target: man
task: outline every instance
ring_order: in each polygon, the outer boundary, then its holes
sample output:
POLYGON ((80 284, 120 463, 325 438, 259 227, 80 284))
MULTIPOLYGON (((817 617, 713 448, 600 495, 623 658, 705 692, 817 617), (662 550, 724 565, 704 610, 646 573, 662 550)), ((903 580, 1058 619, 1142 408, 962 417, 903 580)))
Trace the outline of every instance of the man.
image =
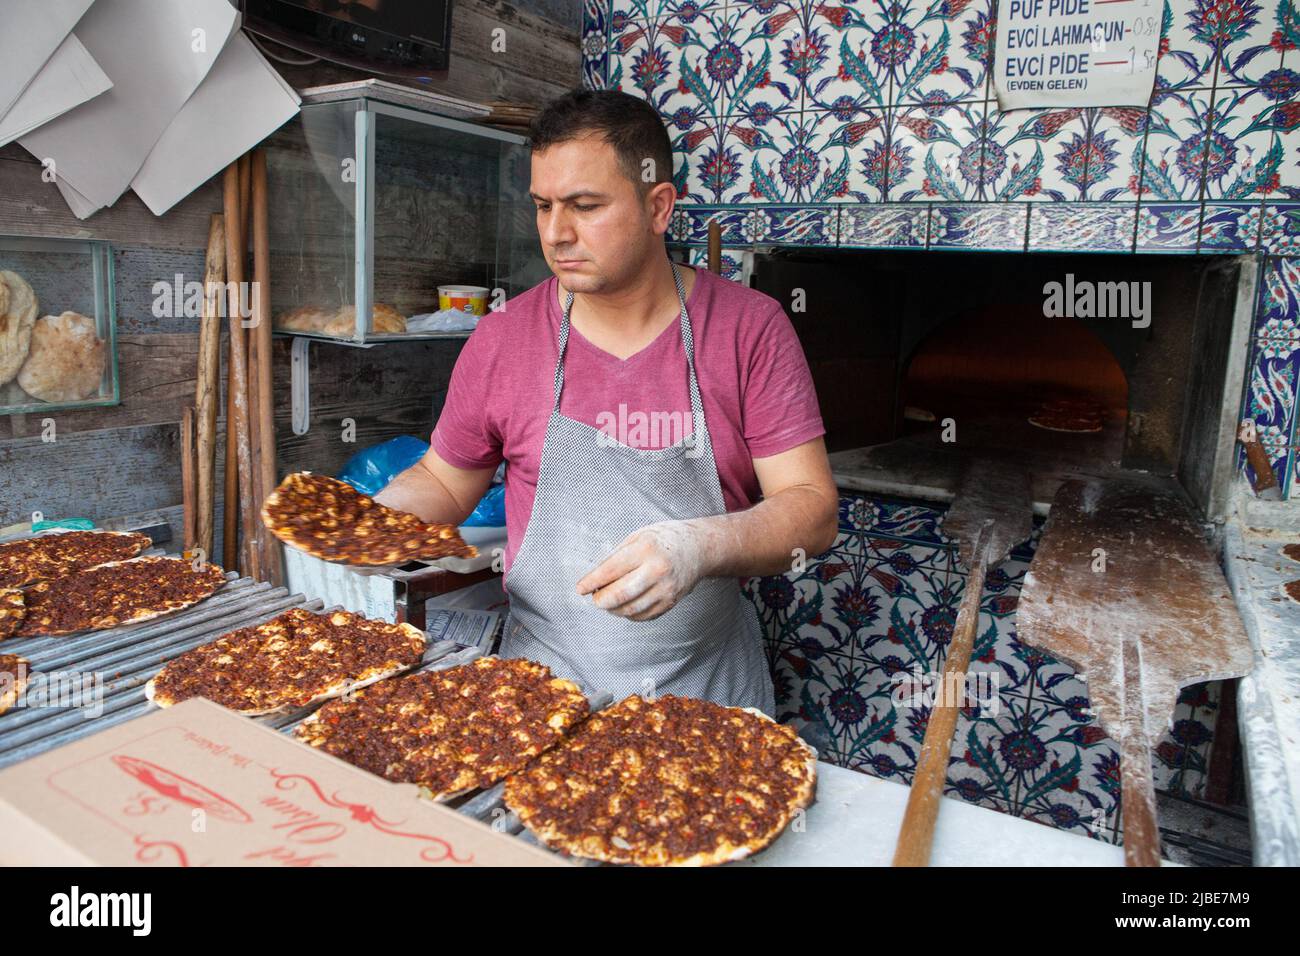
POLYGON ((542 248, 554 275, 482 319, 458 358, 428 454, 378 495, 378 501, 432 521, 460 523, 475 507, 503 457, 507 461, 505 587, 511 603, 500 654, 539 660, 558 674, 616 695, 676 693, 774 713, 773 691, 756 612, 739 590, 744 577, 787 572, 799 554, 814 556, 832 545, 837 529, 837 492, 829 470, 815 390, 798 340, 780 304, 755 290, 669 261, 664 244, 675 201, 670 140, 655 110, 643 100, 617 91, 574 91, 550 103, 531 127, 531 189, 542 248))

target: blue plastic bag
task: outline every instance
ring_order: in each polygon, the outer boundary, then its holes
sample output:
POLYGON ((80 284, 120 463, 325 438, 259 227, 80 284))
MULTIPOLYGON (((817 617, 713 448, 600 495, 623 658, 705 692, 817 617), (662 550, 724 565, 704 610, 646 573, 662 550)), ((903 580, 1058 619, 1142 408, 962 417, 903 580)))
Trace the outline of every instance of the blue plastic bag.
POLYGON ((394 477, 414 464, 427 453, 430 444, 412 436, 402 435, 388 441, 363 449, 352 456, 337 477, 366 495, 373 496, 385 487, 394 477))
POLYGON ((506 522, 504 502, 504 484, 498 484, 491 487, 484 495, 475 509, 468 518, 464 521, 462 526, 476 526, 495 527, 504 526, 506 522))
MULTIPOLYGON (((337 477, 366 495, 373 496, 383 489, 394 477, 413 465, 428 452, 429 444, 412 436, 403 435, 383 443, 363 449, 352 456, 337 477)), ((504 485, 497 483, 488 490, 462 526, 500 527, 505 525, 504 485)), ((502 480, 504 469, 503 465, 494 477, 494 482, 502 480)))

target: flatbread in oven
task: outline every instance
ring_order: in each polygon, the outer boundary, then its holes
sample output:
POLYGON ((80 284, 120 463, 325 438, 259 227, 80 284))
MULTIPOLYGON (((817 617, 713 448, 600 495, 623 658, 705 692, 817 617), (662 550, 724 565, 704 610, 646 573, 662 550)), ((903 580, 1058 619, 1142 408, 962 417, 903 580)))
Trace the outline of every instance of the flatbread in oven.
POLYGON ((0 714, 4 713, 12 707, 20 697, 26 685, 30 666, 26 660, 14 654, 0 654, 0 714))
POLYGON ((25 615, 26 606, 22 591, 17 588, 0 589, 0 640, 14 635, 18 630, 25 615))
POLYGON ((786 828, 798 810, 812 803, 816 782, 815 752, 790 729, 754 709, 727 707, 696 699, 666 695, 651 699, 633 696, 589 718, 570 736, 505 783, 505 803, 535 836, 552 849, 606 862, 648 865, 704 866, 740 859, 766 847, 786 828))
POLYGON ((464 542, 456 525, 428 524, 417 516, 385 507, 343 481, 305 471, 287 476, 263 504, 262 522, 280 541, 323 560, 366 566, 390 565, 415 560, 434 560, 446 557, 474 558, 478 550, 464 542))
POLYGON ((225 583, 225 571, 215 564, 208 564, 196 571, 189 560, 174 557, 147 556, 107 563, 50 580, 43 580, 25 589, 26 614, 18 632, 21 637, 62 635, 144 621, 191 606, 210 596, 225 583))
POLYGON ((203 697, 246 715, 259 715, 302 707, 384 679, 418 664, 427 646, 428 635, 411 624, 376 621, 342 610, 319 614, 296 607, 264 623, 233 631, 173 659, 146 685, 146 697, 158 706, 168 707, 192 697, 203 697))
POLYGON ((525 766, 530 759, 556 745, 570 729, 587 717, 589 704, 578 685, 553 675, 548 667, 529 660, 488 657, 444 670, 427 671, 379 683, 357 693, 353 699, 330 702, 305 720, 294 732, 308 744, 392 781, 417 783, 426 797, 444 801, 475 788, 488 787, 525 766))
POLYGON ((1039 407, 1028 419, 1030 424, 1042 429, 1061 432, 1086 433, 1095 433, 1103 430, 1105 419, 1105 407, 1098 402, 1086 399, 1054 399, 1042 403, 1039 407))
POLYGON ((40 580, 50 579, 113 561, 126 560, 136 556, 151 546, 152 542, 148 535, 132 532, 74 530, 35 536, 0 544, 0 588, 20 588, 40 580))

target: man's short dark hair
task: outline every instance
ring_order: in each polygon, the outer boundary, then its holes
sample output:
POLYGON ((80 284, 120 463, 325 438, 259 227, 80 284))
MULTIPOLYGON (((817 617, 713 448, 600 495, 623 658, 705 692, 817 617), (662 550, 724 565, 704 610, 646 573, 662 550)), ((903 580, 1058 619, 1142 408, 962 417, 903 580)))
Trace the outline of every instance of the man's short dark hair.
POLYGON ((529 145, 534 152, 593 133, 598 134, 613 147, 626 175, 635 183, 643 195, 655 183, 671 181, 673 168, 671 142, 663 122, 656 110, 643 99, 620 91, 575 89, 550 101, 530 124, 529 145), (654 179, 647 182, 643 177, 643 164, 646 159, 654 160, 654 179))

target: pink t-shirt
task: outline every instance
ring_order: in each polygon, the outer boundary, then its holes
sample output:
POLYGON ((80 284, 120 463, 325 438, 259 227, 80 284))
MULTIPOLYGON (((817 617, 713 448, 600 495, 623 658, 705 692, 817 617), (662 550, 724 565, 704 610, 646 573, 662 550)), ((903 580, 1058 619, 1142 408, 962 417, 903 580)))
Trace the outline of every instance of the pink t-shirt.
MULTIPOLYGON (((792 324, 777 300, 700 268, 687 300, 695 342, 697 376, 727 512, 748 508, 762 496, 751 459, 773 456, 825 433, 810 371, 792 324)), ((451 376, 447 399, 430 441, 446 462, 465 469, 482 469, 507 460, 505 502, 508 542, 503 561, 507 575, 531 514, 546 426, 552 405, 561 311, 553 276, 483 317, 464 345, 451 376)), ((571 325, 560 413, 600 429, 630 447, 659 448, 674 444, 691 432, 689 379, 679 322, 674 321, 650 344, 624 361, 595 346, 571 325)))

